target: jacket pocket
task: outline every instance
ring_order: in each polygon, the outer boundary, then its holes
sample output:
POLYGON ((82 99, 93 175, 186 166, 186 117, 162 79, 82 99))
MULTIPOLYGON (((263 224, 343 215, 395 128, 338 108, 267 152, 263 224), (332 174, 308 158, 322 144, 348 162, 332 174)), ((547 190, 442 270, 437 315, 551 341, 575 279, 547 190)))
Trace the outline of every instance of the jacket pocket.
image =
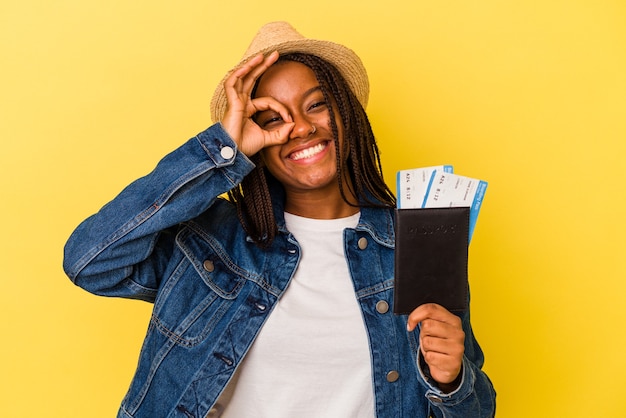
POLYGON ((183 253, 179 263, 164 283, 157 296, 152 321, 156 329, 178 345, 192 347, 200 343, 212 332, 239 294, 246 280, 228 267, 206 240, 189 230, 182 230, 176 238, 178 249, 183 253))

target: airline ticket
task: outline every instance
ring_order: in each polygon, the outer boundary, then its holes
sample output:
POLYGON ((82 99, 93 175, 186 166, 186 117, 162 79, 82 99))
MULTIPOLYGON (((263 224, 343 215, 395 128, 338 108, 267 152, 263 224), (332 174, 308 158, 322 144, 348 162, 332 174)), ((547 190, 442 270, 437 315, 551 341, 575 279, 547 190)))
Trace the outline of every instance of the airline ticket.
POLYGON ((486 181, 458 175, 453 173, 452 165, 443 165, 423 168, 399 171, 397 175, 398 209, 415 208, 458 207, 470 207, 470 221, 469 238, 471 239, 488 184, 486 181))

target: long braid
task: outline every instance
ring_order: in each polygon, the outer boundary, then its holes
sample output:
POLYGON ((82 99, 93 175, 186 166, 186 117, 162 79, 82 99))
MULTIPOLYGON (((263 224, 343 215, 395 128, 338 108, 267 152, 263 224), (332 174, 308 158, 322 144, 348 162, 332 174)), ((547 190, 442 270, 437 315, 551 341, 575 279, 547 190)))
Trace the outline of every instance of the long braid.
MULTIPOLYGON (((345 195, 352 194, 357 198, 358 206, 371 207, 395 207, 395 196, 384 181, 379 150, 366 112, 337 69, 325 60, 313 55, 298 53, 282 55, 278 61, 296 61, 308 66, 314 72, 329 110, 330 124, 333 133, 337 162, 337 176, 340 192, 346 202, 352 205, 345 195), (345 150, 339 150, 339 130, 334 117, 337 113, 342 124, 345 150), (344 166, 340 157, 348 151, 347 166, 350 183, 344 185, 343 176, 344 166), (354 187, 346 193, 345 187, 354 187)), ((257 154, 252 158, 257 167, 242 181, 241 185, 228 193, 230 200, 237 205, 238 215, 244 229, 260 247, 264 248, 270 245, 277 233, 277 228, 268 183, 269 172, 262 166, 261 158, 257 154)))
POLYGON ((277 228, 272 206, 272 203, 266 175, 269 175, 263 167, 260 155, 257 154, 250 158, 256 166, 251 173, 247 175, 239 186, 232 189, 228 192, 229 199, 236 204, 239 220, 247 234, 251 237, 253 241, 263 249, 270 245, 277 233, 277 228))

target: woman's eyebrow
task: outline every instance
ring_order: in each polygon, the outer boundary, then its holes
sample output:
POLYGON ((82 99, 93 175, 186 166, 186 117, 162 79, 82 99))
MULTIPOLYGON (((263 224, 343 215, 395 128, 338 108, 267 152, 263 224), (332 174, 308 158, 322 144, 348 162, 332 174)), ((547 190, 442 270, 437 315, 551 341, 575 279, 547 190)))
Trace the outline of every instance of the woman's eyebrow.
POLYGON ((318 85, 311 88, 303 93, 303 97, 306 97, 313 93, 317 91, 321 91, 321 87, 322 86, 318 85))
MULTIPOLYGON (((301 96, 305 98, 314 93, 318 91, 321 91, 321 85, 317 85, 305 91, 301 96)), ((253 117, 257 117, 267 112, 276 112, 271 109, 267 109, 265 110, 256 112, 253 116, 253 117)))

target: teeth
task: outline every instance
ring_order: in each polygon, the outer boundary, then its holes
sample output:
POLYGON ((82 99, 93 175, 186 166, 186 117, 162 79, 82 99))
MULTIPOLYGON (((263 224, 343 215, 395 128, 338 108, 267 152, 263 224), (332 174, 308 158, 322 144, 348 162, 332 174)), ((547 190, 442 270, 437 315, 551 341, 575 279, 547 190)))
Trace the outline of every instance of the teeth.
POLYGON ((292 154, 291 157, 292 160, 299 160, 312 157, 313 156, 321 152, 326 147, 326 143, 319 143, 319 144, 310 148, 305 149, 292 154))

